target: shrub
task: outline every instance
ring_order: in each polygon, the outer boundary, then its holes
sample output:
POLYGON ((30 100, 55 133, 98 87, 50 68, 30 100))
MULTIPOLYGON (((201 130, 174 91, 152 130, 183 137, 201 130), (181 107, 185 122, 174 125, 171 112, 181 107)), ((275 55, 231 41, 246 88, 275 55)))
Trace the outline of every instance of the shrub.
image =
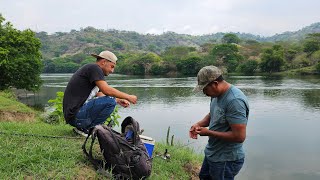
MULTIPOLYGON (((64 92, 59 91, 59 92, 55 93, 57 94, 57 97, 55 99, 51 99, 47 102, 52 106, 50 108, 54 110, 48 114, 47 117, 45 117, 44 121, 48 123, 55 124, 61 124, 65 122, 64 118, 63 109, 63 102, 64 92)), ((121 118, 118 113, 118 108, 117 105, 111 115, 107 118, 106 122, 107 124, 111 123, 112 126, 115 125, 119 126, 119 123, 118 119, 121 118)))

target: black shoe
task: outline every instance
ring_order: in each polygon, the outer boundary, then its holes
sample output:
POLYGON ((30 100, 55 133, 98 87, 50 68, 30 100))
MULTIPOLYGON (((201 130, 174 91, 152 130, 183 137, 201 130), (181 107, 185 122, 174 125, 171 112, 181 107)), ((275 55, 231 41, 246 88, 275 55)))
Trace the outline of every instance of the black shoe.
POLYGON ((87 129, 81 128, 76 128, 76 126, 73 130, 74 132, 83 136, 86 137, 88 136, 89 132, 87 129))

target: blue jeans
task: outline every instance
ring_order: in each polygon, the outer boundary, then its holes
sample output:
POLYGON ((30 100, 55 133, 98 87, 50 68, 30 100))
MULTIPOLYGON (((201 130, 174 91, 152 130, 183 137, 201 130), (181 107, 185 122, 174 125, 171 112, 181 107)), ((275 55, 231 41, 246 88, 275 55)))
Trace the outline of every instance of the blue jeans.
POLYGON ((69 124, 75 127, 87 129, 89 129, 94 126, 99 124, 103 124, 113 111, 116 105, 116 101, 115 98, 108 96, 102 96, 104 97, 99 97, 91 100, 83 105, 80 109, 76 115, 74 120, 69 121, 69 124))
POLYGON ((199 175, 199 178, 202 180, 234 180, 234 178, 238 173, 242 167, 244 162, 244 158, 234 161, 214 162, 209 161, 205 156, 199 175))

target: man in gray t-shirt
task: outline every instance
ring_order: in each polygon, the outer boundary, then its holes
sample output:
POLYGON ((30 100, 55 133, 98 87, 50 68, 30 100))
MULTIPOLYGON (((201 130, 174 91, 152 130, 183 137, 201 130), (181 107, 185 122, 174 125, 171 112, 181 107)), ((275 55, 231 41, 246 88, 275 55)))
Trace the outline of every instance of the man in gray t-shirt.
POLYGON ((192 139, 197 139, 197 135, 209 137, 208 143, 205 149, 205 157, 199 175, 200 179, 213 179, 217 180, 224 179, 234 179, 235 175, 239 172, 243 165, 245 156, 242 145, 246 137, 246 128, 249 112, 249 107, 247 98, 242 91, 225 81, 222 76, 221 70, 214 66, 206 66, 199 71, 197 76, 198 84, 194 91, 201 91, 208 96, 211 97, 210 112, 205 117, 190 128, 189 134, 192 139))

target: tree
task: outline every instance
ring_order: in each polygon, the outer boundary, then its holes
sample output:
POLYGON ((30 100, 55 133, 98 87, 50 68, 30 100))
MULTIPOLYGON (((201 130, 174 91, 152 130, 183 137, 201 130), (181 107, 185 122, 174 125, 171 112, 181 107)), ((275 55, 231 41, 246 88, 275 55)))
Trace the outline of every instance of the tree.
POLYGON ((197 50, 193 47, 181 46, 177 46, 175 47, 171 47, 167 48, 165 52, 162 55, 165 60, 170 61, 178 61, 187 57, 188 57, 189 53, 192 52, 196 51, 197 50))
POLYGON ((256 70, 258 67, 258 62, 254 60, 249 60, 244 63, 240 65, 239 66, 239 71, 245 74, 246 75, 253 75, 256 70))
POLYGON ((308 34, 308 35, 304 44, 304 52, 306 52, 310 54, 316 51, 320 50, 320 33, 315 33, 311 34, 308 34))
POLYGON ((270 72, 268 73, 275 72, 279 72, 284 64, 284 49, 279 45, 275 45, 271 48, 269 48, 265 50, 262 54, 260 66, 262 72, 270 72))
POLYGON ((226 66, 229 72, 232 72, 236 70, 236 68, 241 60, 243 60, 243 56, 238 53, 239 50, 238 49, 236 45, 232 44, 221 44, 213 47, 209 54, 209 58, 213 64, 217 66, 226 66))
POLYGON ((240 39, 237 35, 230 33, 225 34, 222 38, 222 43, 226 43, 229 44, 233 43, 237 44, 240 43, 240 39))
POLYGON ((120 61, 119 60, 117 71, 118 72, 129 74, 139 75, 158 74, 160 69, 159 69, 162 63, 162 61, 161 57, 154 53, 148 52, 150 53, 136 54, 132 53, 120 56, 119 55, 119 59, 124 59, 120 61))
POLYGON ((116 41, 112 43, 112 47, 116 50, 124 50, 125 48, 125 46, 123 42, 119 40, 116 41))
POLYGON ((314 40, 309 40, 305 42, 304 45, 304 52, 311 53, 312 53, 320 49, 319 42, 318 42, 314 40))
POLYGON ((201 57, 193 56, 194 57, 189 57, 185 59, 181 60, 177 63, 177 68, 179 72, 185 75, 196 75, 198 72, 203 66, 203 59, 201 57))
POLYGON ((142 65, 145 72, 143 73, 146 74, 150 74, 151 68, 153 63, 154 64, 158 64, 162 61, 161 57, 154 53, 148 53, 146 54, 141 56, 136 62, 141 65, 142 65))
POLYGON ((39 89, 42 82, 40 76, 42 69, 42 64, 40 60, 41 56, 40 51, 40 47, 41 45, 40 40, 35 37, 35 33, 29 29, 22 31, 16 29, 12 26, 10 22, 4 22, 5 20, 0 13, 0 80, 0 90, 6 89, 10 87, 14 87, 19 89, 23 89, 35 91, 39 89))

